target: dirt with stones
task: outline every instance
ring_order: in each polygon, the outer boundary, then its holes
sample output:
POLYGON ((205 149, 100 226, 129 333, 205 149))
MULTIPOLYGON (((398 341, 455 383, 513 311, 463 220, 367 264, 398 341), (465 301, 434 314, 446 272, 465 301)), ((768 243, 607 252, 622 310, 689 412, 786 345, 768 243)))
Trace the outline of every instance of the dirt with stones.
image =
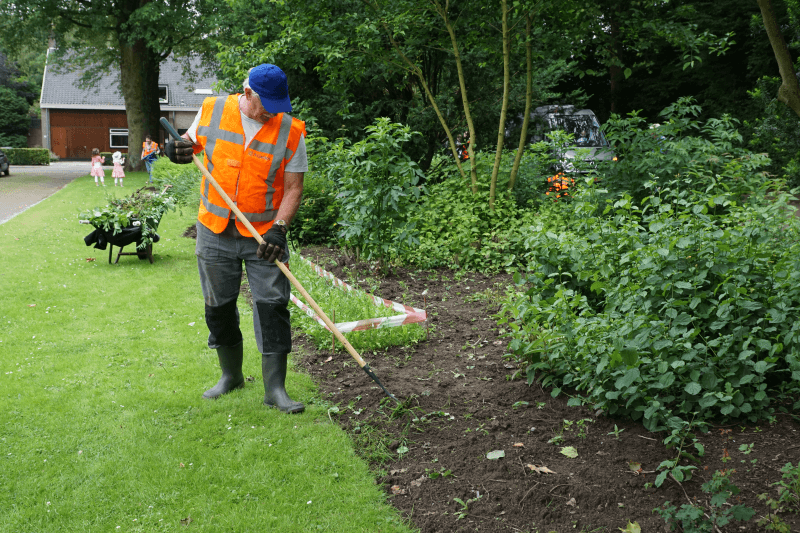
MULTIPOLYGON (((678 507, 690 501, 706 505, 711 497, 700 489, 717 469, 735 469, 731 480, 742 492, 728 501, 754 507, 756 516, 748 522, 731 522, 721 532, 761 532, 755 521, 769 512, 757 495, 779 496, 772 484, 781 479, 781 466, 800 461, 800 425, 791 416, 779 415, 771 422, 720 426, 698 436, 706 450, 692 480, 680 484, 670 478, 659 488, 652 488, 659 463, 675 455, 662 444, 665 435, 648 433, 641 425, 627 420, 615 420, 581 407, 568 407, 566 397, 553 398, 536 383, 528 386, 525 379, 510 379, 522 370, 506 356, 508 339, 501 336, 493 316, 499 309, 498 298, 512 281, 509 275, 458 274, 448 270, 423 271, 400 268, 380 280, 379 297, 427 308, 429 320, 429 338, 413 347, 394 347, 385 352, 361 354, 389 391, 406 403, 408 411, 393 419, 394 405, 344 351, 319 350, 296 330, 294 340, 299 357, 294 367, 313 376, 323 398, 339 409, 331 414, 352 437, 357 451, 370 463, 389 500, 413 526, 424 532, 518 532, 617 531, 630 521, 639 523, 642 532, 670 531, 663 519, 652 511, 668 500, 678 507), (573 459, 560 453, 563 447, 574 447, 579 454, 573 459), (486 454, 503 450, 504 457, 490 460, 486 454), (558 445, 548 442, 560 433, 564 437, 558 445), (739 450, 742 444, 753 446, 747 455, 739 450)), ((364 279, 378 276, 372 264, 350 260, 336 248, 308 247, 301 254, 354 286, 365 286, 364 279)), ((800 515, 781 513, 791 531, 800 531, 800 515)))

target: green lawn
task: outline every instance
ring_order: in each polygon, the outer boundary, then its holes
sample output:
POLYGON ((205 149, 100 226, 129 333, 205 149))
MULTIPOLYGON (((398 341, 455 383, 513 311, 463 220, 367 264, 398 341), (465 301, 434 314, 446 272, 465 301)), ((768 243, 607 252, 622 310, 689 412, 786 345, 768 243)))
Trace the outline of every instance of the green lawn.
POLYGON ((290 373, 286 386, 292 396, 308 405, 304 415, 288 416, 264 407, 259 357, 252 334, 251 313, 242 298, 239 302, 245 340, 245 375, 256 379, 243 389, 214 402, 201 399, 202 392, 218 380, 216 354, 206 346, 203 300, 196 271, 193 240, 181 237, 196 212, 167 213, 159 226, 161 241, 154 246, 155 264, 124 255, 117 265, 108 265, 108 252, 85 246, 83 239, 93 228, 77 223, 80 210, 106 204, 105 193, 124 195, 145 184, 146 173, 129 173, 125 188, 97 188, 87 175, 0 227, 0 492, 0 531, 73 532, 84 531, 184 531, 186 525, 197 531, 277 531, 410 532, 386 499, 364 463, 355 454, 348 436, 329 420, 326 405, 317 398, 314 383, 305 375, 290 373))

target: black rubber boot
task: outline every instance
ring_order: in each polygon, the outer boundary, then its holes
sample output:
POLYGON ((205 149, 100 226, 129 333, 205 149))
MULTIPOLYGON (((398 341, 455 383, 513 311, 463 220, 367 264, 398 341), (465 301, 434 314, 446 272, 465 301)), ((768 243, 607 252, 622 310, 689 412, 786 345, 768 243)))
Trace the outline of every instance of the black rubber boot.
POLYGON ((243 342, 234 346, 217 348, 217 352, 222 373, 221 377, 217 384, 203 394, 203 398, 210 399, 215 399, 235 389, 243 388, 244 384, 244 377, 242 372, 243 354, 243 342))
POLYGON ((287 372, 287 362, 288 354, 271 354, 267 355, 262 355, 262 371, 265 390, 264 405, 276 407, 282 412, 292 414, 304 412, 305 407, 303 403, 293 401, 288 395, 285 389, 285 380, 287 372))

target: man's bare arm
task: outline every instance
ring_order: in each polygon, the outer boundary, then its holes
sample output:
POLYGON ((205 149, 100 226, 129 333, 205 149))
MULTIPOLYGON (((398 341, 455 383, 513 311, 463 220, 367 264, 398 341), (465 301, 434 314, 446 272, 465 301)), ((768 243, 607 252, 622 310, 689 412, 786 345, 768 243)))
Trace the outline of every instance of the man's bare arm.
POLYGON ((284 220, 289 225, 295 216, 299 208, 303 192, 304 172, 286 172, 284 175, 284 195, 275 220, 284 220))

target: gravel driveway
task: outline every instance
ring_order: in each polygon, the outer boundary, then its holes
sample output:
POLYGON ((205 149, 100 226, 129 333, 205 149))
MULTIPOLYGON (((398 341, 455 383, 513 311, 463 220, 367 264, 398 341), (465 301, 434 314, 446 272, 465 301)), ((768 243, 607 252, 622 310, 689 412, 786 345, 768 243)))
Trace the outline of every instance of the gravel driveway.
POLYGON ((10 169, 12 175, 0 177, 0 225, 48 197, 78 177, 88 175, 90 168, 89 162, 68 162, 56 162, 46 166, 26 166, 12 165, 10 169))

